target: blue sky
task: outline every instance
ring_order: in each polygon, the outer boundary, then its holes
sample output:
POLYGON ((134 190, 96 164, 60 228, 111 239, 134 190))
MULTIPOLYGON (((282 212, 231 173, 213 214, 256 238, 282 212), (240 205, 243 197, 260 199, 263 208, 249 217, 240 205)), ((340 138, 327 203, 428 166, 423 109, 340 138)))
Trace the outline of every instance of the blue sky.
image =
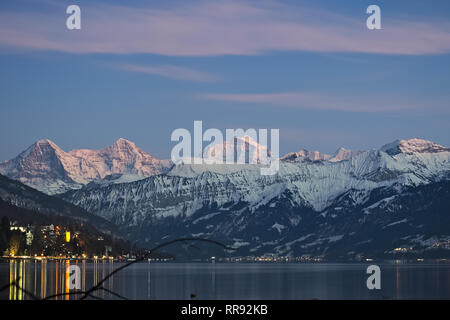
POLYGON ((154 155, 168 159, 171 150, 170 133, 178 127, 192 129, 194 120, 202 120, 205 128, 280 128, 281 153, 307 148, 331 153, 341 146, 356 149, 376 148, 398 138, 422 137, 450 146, 450 42, 450 1, 239 1, 117 1, 44 1, 17 0, 0 2, 0 161, 10 159, 39 139, 49 138, 66 150, 78 148, 103 148, 123 136, 154 155), (367 6, 378 3, 382 11, 382 30, 369 31, 365 26, 367 6), (78 3, 82 14, 82 30, 66 30, 66 6, 78 3))

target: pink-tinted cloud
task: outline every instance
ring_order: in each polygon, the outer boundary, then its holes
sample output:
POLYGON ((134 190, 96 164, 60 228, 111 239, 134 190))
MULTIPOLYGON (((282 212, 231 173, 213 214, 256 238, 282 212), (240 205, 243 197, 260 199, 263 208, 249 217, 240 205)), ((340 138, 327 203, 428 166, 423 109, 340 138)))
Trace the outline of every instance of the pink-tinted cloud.
POLYGON ((403 54, 407 55, 428 54, 437 54, 450 52, 450 32, 449 23, 445 21, 417 22, 383 19, 383 30, 369 31, 365 26, 365 16, 363 12, 360 17, 352 18, 301 6, 284 5, 274 1, 226 1, 217 0, 213 1, 190 1, 176 7, 163 9, 118 7, 104 4, 98 5, 90 3, 82 4, 82 30, 70 31, 65 28, 65 16, 59 16, 53 12, 48 14, 28 12, 0 12, 0 45, 39 50, 53 50, 74 53, 113 53, 117 54, 146 53, 175 56, 255 55, 275 51, 354 52, 378 54, 403 54))
POLYGON ((396 96, 385 96, 369 95, 365 96, 359 95, 352 95, 348 96, 340 94, 309 92, 283 92, 281 93, 258 93, 244 94, 212 93, 202 94, 198 96, 200 99, 240 103, 246 103, 256 105, 268 105, 279 108, 287 108, 317 110, 327 110, 357 112, 390 112, 406 110, 410 111, 428 108, 439 109, 443 104, 437 101, 430 101, 426 102, 417 100, 413 101, 408 97, 396 96))
POLYGON ((170 65, 146 66, 130 64, 120 66, 120 69, 127 71, 134 72, 150 74, 156 75, 172 79, 181 80, 200 82, 215 82, 221 80, 220 77, 204 72, 188 68, 178 66, 170 65))

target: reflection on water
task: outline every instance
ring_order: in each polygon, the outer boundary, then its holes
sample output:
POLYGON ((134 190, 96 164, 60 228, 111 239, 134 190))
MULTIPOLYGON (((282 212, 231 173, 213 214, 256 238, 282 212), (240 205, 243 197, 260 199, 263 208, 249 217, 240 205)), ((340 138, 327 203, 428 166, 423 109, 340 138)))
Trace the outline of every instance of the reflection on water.
MULTIPOLYGON (((85 292, 88 280, 88 289, 98 283, 101 279, 114 270, 114 261, 96 261, 92 263, 88 263, 89 267, 86 269, 86 261, 82 260, 80 261, 60 260, 56 261, 38 260, 29 260, 11 259, 9 262, 9 300, 19 300, 30 299, 31 297, 27 292, 38 298, 42 299, 52 295, 55 300, 62 300, 77 299, 82 296, 80 292, 85 292), (81 272, 80 276, 81 290, 70 290, 69 284, 70 278, 69 266, 74 265, 80 267, 81 272)), ((114 290, 114 275, 102 286, 110 290, 114 290)), ((0 263, 0 274, 2 281, 4 274, 6 263, 0 263)), ((110 297, 104 294, 104 291, 99 291, 99 297, 108 299, 110 297)), ((0 298, 5 300, 4 293, 0 293, 0 298)), ((1 283, 3 287, 3 281, 1 283)))
MULTIPOLYGON (((407 264, 397 261, 381 264, 381 290, 368 290, 366 286, 366 272, 367 264, 333 264, 329 263, 309 264, 256 263, 252 264, 162 263, 137 263, 108 279, 103 285, 106 290, 95 291, 96 298, 109 299, 117 298, 107 290, 113 291, 130 299, 190 299, 192 293, 199 299, 381 299, 450 299, 450 263, 445 262, 407 264)), ((9 292, 0 292, 0 299, 20 300, 31 298, 21 288, 39 298, 55 295, 54 299, 59 300, 77 299, 81 297, 81 292, 88 290, 122 264, 116 262, 99 260, 94 262, 62 260, 58 261, 36 260, 11 260, 7 262, 0 262, 0 286, 17 281, 17 286, 9 286, 9 292), (69 289, 70 275, 67 268, 72 265, 80 267, 81 287, 78 293, 69 289)))

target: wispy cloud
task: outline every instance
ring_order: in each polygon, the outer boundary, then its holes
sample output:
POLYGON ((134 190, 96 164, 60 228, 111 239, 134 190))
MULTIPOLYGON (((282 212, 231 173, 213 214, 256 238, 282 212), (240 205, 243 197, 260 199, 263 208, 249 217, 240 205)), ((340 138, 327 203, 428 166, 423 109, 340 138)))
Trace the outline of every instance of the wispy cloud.
POLYGON ((212 74, 188 68, 178 66, 170 65, 148 66, 137 65, 131 64, 126 64, 119 67, 119 68, 126 71, 142 73, 151 74, 160 76, 172 79, 181 80, 200 82, 215 82, 221 80, 221 78, 212 74))
POLYGON ((279 108, 287 108, 321 110, 348 111, 351 112, 392 112, 405 110, 436 109, 448 104, 446 101, 429 101, 427 102, 414 99, 414 102, 410 97, 394 96, 356 95, 349 95, 328 93, 306 92, 283 92, 279 93, 259 93, 239 94, 217 93, 207 93, 198 95, 198 98, 207 100, 254 104, 268 105, 279 108))
POLYGON ((278 2, 262 0, 258 1, 201 1, 197 0, 162 9, 121 7, 104 4, 80 3, 82 10, 82 31, 68 31, 59 12, 46 13, 5 11, 0 13, 0 45, 40 50, 53 50, 74 53, 113 53, 117 54, 146 53, 175 56, 255 55, 275 51, 354 52, 377 54, 397 54, 412 55, 450 53, 450 24, 446 21, 431 21, 413 22, 400 19, 390 20, 386 17, 383 21, 383 30, 369 31, 365 26, 364 16, 349 17, 300 5, 289 5, 278 2))

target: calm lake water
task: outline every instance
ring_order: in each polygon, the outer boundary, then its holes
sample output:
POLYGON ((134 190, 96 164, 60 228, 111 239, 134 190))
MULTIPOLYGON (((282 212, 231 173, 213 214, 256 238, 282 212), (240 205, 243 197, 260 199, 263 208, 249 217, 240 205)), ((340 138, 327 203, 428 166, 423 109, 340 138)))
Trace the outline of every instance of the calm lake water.
MULTIPOLYGON (((366 286, 367 275, 365 270, 369 264, 329 263, 294 264, 270 263, 253 264, 223 263, 159 263, 151 262, 137 263, 115 275, 105 283, 104 287, 130 299, 191 299, 191 294, 195 294, 195 299, 450 299, 450 262, 441 261, 432 263, 425 262, 412 264, 393 262, 379 264, 381 271, 381 290, 368 290, 366 286)), ((40 298, 66 291, 66 268, 68 261, 15 261, 0 263, 0 287, 11 282, 21 275, 20 286, 40 298)), ((113 262, 69 262, 80 266, 82 290, 87 290, 114 269, 123 264, 113 262)), ((0 299, 29 299, 20 290, 12 287, 0 293, 0 299)), ((115 299, 105 290, 95 292, 96 296, 106 299, 115 299)), ((68 295, 57 299, 69 299, 68 295)))

